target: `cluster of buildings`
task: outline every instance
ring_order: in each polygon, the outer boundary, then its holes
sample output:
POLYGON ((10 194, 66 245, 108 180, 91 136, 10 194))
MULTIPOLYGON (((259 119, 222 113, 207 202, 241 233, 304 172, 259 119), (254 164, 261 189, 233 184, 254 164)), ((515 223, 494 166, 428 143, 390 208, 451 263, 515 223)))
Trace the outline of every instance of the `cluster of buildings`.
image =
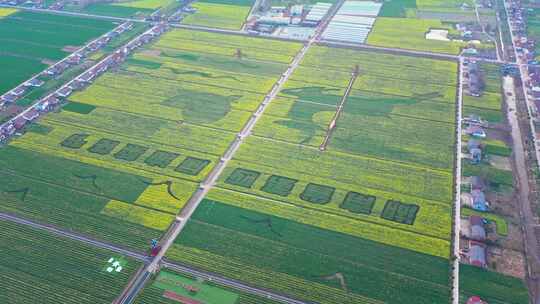
POLYGON ((527 37, 526 15, 526 10, 522 8, 520 0, 507 1, 507 8, 510 26, 513 35, 515 51, 517 56, 516 60, 521 63, 527 64, 527 75, 524 75, 524 85, 526 86, 529 96, 533 99, 535 106, 533 109, 534 114, 538 114, 540 107, 540 63, 534 58, 537 56, 535 52, 535 41, 527 37))
MULTIPOLYGON (((471 215, 461 221, 461 228, 460 233, 465 242, 460 242, 460 258, 467 261, 471 265, 483 268, 487 268, 487 246, 486 242, 487 238, 487 234, 486 227, 489 222, 482 217, 477 215, 471 215)), ((485 189, 485 184, 481 178, 477 176, 472 176, 470 182, 470 192, 465 194, 465 204, 475 210, 484 212, 488 210, 488 204, 484 193, 485 189)))
POLYGON ((56 77, 61 75, 69 68, 80 64, 86 56, 104 47, 113 38, 133 28, 133 24, 130 22, 126 22, 116 28, 112 31, 108 33, 75 52, 63 60, 48 68, 40 74, 35 76, 21 85, 0 96, 0 109, 6 105, 11 104, 22 98, 27 91, 35 87, 41 87, 45 82, 39 78, 44 77, 56 77))
POLYGON ((297 39, 304 40, 309 38, 314 32, 315 27, 322 21, 332 6, 331 3, 318 2, 310 7, 306 5, 292 5, 285 7, 281 6, 269 7, 270 1, 263 1, 258 11, 254 12, 246 23, 245 28, 249 33, 253 34, 272 35, 279 36, 291 39, 297 39))
POLYGON ((61 102, 67 98, 76 90, 80 90, 84 88, 92 82, 96 78, 111 68, 120 64, 136 49, 151 41, 162 34, 168 29, 168 25, 164 24, 158 24, 140 36, 95 65, 82 74, 51 94, 40 100, 34 105, 12 119, 0 126, 0 142, 4 142, 23 128, 29 123, 35 120, 40 116, 56 108, 61 102))
POLYGON ((369 1, 345 1, 338 11, 333 17, 322 35, 323 40, 328 40, 352 43, 364 43, 371 31, 382 6, 382 3, 369 1))

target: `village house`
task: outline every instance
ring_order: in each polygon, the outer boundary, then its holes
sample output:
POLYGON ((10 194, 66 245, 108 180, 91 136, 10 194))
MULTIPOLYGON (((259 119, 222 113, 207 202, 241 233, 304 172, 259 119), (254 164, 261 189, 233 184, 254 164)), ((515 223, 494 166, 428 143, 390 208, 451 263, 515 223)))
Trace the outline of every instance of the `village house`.
POLYGON ((19 130, 21 129, 26 125, 27 121, 24 117, 20 116, 16 118, 13 121, 14 128, 17 130, 19 130))
POLYGON ((477 164, 481 162, 482 158, 482 154, 481 145, 479 141, 474 139, 472 139, 468 141, 467 145, 470 155, 471 163, 473 164, 477 164))
POLYGON ((4 103, 11 103, 15 102, 18 98, 19 97, 11 93, 7 93, 3 95, 2 94, 1 101, 4 103))
POLYGON ((25 113, 24 113, 22 117, 28 121, 32 121, 38 118, 39 116, 39 111, 37 109, 33 108, 30 109, 30 110, 25 113))
POLYGON ((471 240, 470 242, 469 240, 469 250, 468 254, 469 258, 469 262, 470 264, 478 267, 485 268, 487 267, 486 256, 486 245, 480 242, 475 241, 471 240))
POLYGON ((14 89, 13 89, 10 93, 18 97, 22 96, 25 92, 26 91, 24 87, 18 87, 14 89))
POLYGON ((472 208, 475 210, 484 212, 488 210, 488 203, 486 200, 485 194, 483 191, 475 189, 471 191, 472 203, 472 208))
POLYGON ((76 65, 80 64, 83 58, 83 56, 77 53, 78 54, 74 54, 67 58, 66 62, 72 65, 76 65))
POLYGON ((72 92, 72 90, 71 88, 66 86, 57 91, 56 95, 59 97, 64 98, 68 97, 72 92))
POLYGON ((484 220, 482 217, 473 215, 469 217, 469 238, 476 241, 484 241, 486 238, 486 231, 484 225, 484 220))
POLYGON ((41 87, 44 83, 44 81, 40 80, 37 78, 33 78, 25 83, 24 86, 29 87, 41 87))
POLYGON ((486 138, 487 135, 484 129, 481 127, 480 126, 471 124, 471 125, 468 126, 465 131, 468 135, 478 138, 486 138))

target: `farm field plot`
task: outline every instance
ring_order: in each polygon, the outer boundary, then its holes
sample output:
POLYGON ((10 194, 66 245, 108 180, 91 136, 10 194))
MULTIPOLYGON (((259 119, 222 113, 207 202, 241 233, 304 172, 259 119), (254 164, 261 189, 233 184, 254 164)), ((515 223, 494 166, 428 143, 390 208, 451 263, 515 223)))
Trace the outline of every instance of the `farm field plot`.
POLYGON ((3 72, 0 78, 0 95, 37 73, 43 70, 49 65, 67 56, 70 52, 65 47, 78 47, 112 29, 115 25, 108 21, 56 15, 23 11, 17 11, 0 18, 0 64, 3 72))
POLYGON ((440 20, 432 19, 395 18, 379 17, 376 21, 373 29, 368 38, 367 43, 373 45, 387 47, 428 51, 452 54, 458 54, 461 48, 465 46, 464 43, 448 41, 429 40, 425 38, 425 34, 431 29, 444 29, 452 31, 452 28, 448 25, 444 25, 440 20))
MULTIPOLYGON (((536 40, 540 39, 540 9, 538 8, 527 8, 526 12, 527 20, 527 36, 528 36, 536 40)), ((536 43, 535 51, 539 51, 540 50, 540 46, 536 43)), ((535 58, 538 59, 538 56, 535 58)))
MULTIPOLYGON (((458 54, 463 47, 467 46, 467 43, 462 41, 455 25, 459 23, 476 22, 476 16, 474 10, 474 1, 468 1, 421 0, 390 0, 384 2, 381 11, 367 40, 368 44, 385 47, 397 48, 453 54, 458 54), (447 35, 438 39, 426 39, 426 34, 431 30, 447 30, 447 35)), ((495 23, 495 10, 479 8, 479 15, 483 22, 495 23)), ((485 40, 481 44, 477 44, 475 48, 486 49, 494 49, 494 44, 485 40)))
POLYGON ((481 63, 479 64, 480 74, 480 78, 482 82, 482 94, 478 97, 471 96, 465 92, 463 97, 464 113, 463 113, 465 117, 471 115, 477 115, 486 120, 492 123, 497 123, 502 122, 503 117, 501 111, 502 102, 501 91, 502 93, 501 84, 501 78, 500 67, 493 64, 481 63))
POLYGON ((106 73, 85 90, 72 95, 71 100, 61 111, 48 114, 25 133, 0 150, 1 176, 10 182, 0 184, 0 210, 13 213, 119 243, 132 248, 147 249, 149 240, 160 237, 200 182, 215 164, 235 137, 236 133, 249 117, 290 60, 284 51, 260 51, 266 49, 288 48, 291 55, 300 45, 241 37, 229 40, 229 46, 220 46, 223 35, 209 34, 199 34, 182 31, 169 32, 153 45, 135 54, 117 70, 106 73), (234 57, 237 49, 241 49, 242 57, 234 57), (202 48, 210 49, 211 53, 197 52, 202 48), (249 83, 243 87, 237 83, 249 83), (256 53, 256 59, 250 59, 256 53))
POLYGON ((145 288, 135 301, 138 304, 174 304, 178 303, 177 299, 182 298, 192 299, 198 301, 202 301, 206 304, 278 304, 279 302, 253 295, 241 292, 206 281, 202 282, 194 278, 187 276, 168 270, 162 270, 145 288), (198 291, 194 293, 188 292, 184 287, 179 287, 188 285, 196 287, 198 291))
POLYGON ((365 155, 380 159, 385 159, 402 162, 420 163, 428 167, 448 170, 452 164, 451 153, 453 147, 452 130, 455 93, 455 78, 456 68, 454 63, 399 56, 387 55, 320 47, 311 50, 301 66, 295 72, 278 98, 269 108, 255 129, 254 134, 262 137, 282 140, 289 143, 298 143, 319 147, 348 83, 353 69, 358 64, 360 73, 346 102, 343 114, 339 119, 328 149, 358 155, 365 155), (337 58, 348 58, 343 61, 337 58))
MULTIPOLYGON (((203 202, 168 255, 172 259, 238 279, 318 303, 444 303, 448 298, 448 262, 445 258, 432 256, 393 246, 386 245, 343 233, 336 232, 282 217, 283 209, 275 205, 273 213, 256 211, 230 205, 243 200, 246 205, 252 204, 252 198, 238 194, 225 198, 224 193, 215 192, 209 197, 218 197, 227 202, 207 200, 203 202)), ((324 217, 318 221, 327 221, 324 217)))
POLYGON ((100 304, 110 303, 116 298, 138 266, 138 262, 118 255, 113 252, 96 248, 79 242, 51 235, 45 232, 24 226, 7 222, 0 222, 0 234, 2 257, 0 264, 1 271, 0 290, 0 302, 13 304, 20 303, 36 303, 51 304, 55 303, 100 304), (122 268, 115 268, 108 272, 109 262, 111 258, 118 260, 122 268))
POLYGON ((479 296, 485 301, 489 303, 504 304, 524 304, 529 303, 529 294, 523 280, 496 272, 485 270, 468 265, 460 264, 460 296, 463 303, 469 297, 474 296, 479 296))
POLYGON ((90 14, 107 16, 118 17, 133 17, 140 18, 149 15, 158 10, 166 13, 174 9, 179 6, 179 2, 171 0, 132 0, 130 1, 125 1, 106 3, 91 3, 84 6, 72 5, 67 6, 67 10, 82 12, 90 14))
POLYGON ((449 295, 448 262, 451 218, 454 117, 457 66, 450 62, 313 46, 298 68, 258 122, 251 136, 246 139, 188 225, 168 254, 169 258, 314 302, 327 304, 366 303, 446 303, 449 295), (360 71, 340 117, 324 151, 319 150, 328 126, 345 91, 356 65, 360 71))
POLYGON ((245 21, 250 11, 254 1, 250 0, 204 0, 195 2, 191 5, 196 11, 194 14, 188 15, 184 18, 183 23, 187 24, 228 29, 240 29, 245 21))

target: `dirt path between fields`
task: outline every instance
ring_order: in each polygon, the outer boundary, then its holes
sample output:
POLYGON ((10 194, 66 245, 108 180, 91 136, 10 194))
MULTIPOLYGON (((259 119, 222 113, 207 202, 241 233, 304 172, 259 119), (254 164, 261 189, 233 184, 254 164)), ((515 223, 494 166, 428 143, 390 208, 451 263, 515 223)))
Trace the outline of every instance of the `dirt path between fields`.
POLYGON ((513 163, 515 167, 515 181, 518 199, 519 207, 520 226, 524 243, 524 249, 527 266, 527 283, 533 303, 540 303, 538 296, 540 284, 538 274, 540 274, 540 255, 539 257, 540 248, 534 232, 535 226, 535 219, 531 207, 529 199, 530 190, 525 151, 523 143, 523 137, 517 111, 518 107, 518 103, 516 99, 516 91, 514 85, 514 79, 510 77, 503 77, 503 88, 505 93, 507 105, 507 115, 508 121, 511 127, 511 132, 513 147, 513 163))

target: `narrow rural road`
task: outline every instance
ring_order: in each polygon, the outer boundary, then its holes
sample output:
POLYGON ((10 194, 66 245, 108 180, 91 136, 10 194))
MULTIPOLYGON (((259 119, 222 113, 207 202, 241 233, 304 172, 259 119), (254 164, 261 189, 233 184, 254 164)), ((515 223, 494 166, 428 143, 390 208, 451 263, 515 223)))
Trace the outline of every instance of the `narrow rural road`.
POLYGON ((173 244, 199 205, 207 194, 215 184, 230 160, 231 160, 240 147, 246 137, 250 135, 254 127, 264 111, 270 103, 277 95, 285 83, 299 65, 311 46, 317 42, 331 19, 345 0, 340 0, 334 4, 316 29, 314 35, 304 45, 296 55, 286 70, 277 81, 261 103, 256 111, 250 118, 238 134, 218 163, 213 168, 199 187, 192 195, 180 212, 176 219, 159 243, 161 249, 150 264, 144 266, 145 269, 128 284, 123 292, 115 302, 117 304, 129 304, 143 288, 146 281, 151 277, 146 273, 154 273, 158 272, 164 256, 167 251, 173 244))
POLYGON ((462 128, 462 114, 463 92, 464 81, 463 76, 464 58, 459 58, 458 75, 458 82, 456 104, 456 133, 455 158, 454 181, 454 188, 453 220, 452 251, 451 261, 452 267, 452 304, 459 304, 459 260, 460 244, 461 210, 461 180, 462 174, 461 170, 462 164, 462 142, 461 138, 462 128))
POLYGON ((515 175, 518 193, 519 214, 527 266, 528 282, 529 288, 533 296, 537 298, 534 303, 540 303, 538 300, 540 285, 536 276, 538 272, 540 264, 540 257, 539 255, 540 249, 536 238, 534 225, 536 225, 530 204, 529 197, 530 192, 529 179, 526 162, 526 149, 523 143, 523 137, 518 117, 519 113, 516 99, 514 82, 511 77, 505 77, 503 81, 503 90, 511 95, 507 94, 508 120, 511 127, 511 134, 513 145, 513 155, 516 171, 515 175))
POLYGON ((525 100, 526 113, 519 113, 520 108, 517 103, 514 83, 508 78, 504 78, 503 87, 506 92, 510 92, 512 96, 508 96, 507 100, 508 106, 508 118, 512 128, 513 152, 514 160, 517 172, 517 187, 518 192, 520 221, 524 244, 524 248, 527 265, 527 281, 533 304, 540 304, 540 245, 536 237, 535 228, 537 224, 537 218, 531 208, 530 196, 531 192, 529 183, 530 181, 526 159, 527 147, 523 144, 523 139, 531 139, 534 146, 536 162, 536 166, 540 169, 540 160, 539 145, 536 134, 536 128, 531 108, 535 106, 527 93, 526 84, 529 80, 526 59, 520 57, 516 49, 516 38, 512 30, 511 17, 508 11, 509 3, 505 0, 504 6, 507 17, 507 23, 509 28, 515 56, 519 69, 519 73, 516 78, 521 80, 520 87, 525 100), (528 119, 528 132, 524 133, 519 122, 519 114, 527 115, 528 119))
MULTIPOLYGON (((460 59, 460 55, 456 55, 441 53, 426 51, 422 51, 406 49, 390 47, 384 47, 365 44, 341 42, 335 41, 327 41, 318 39, 316 44, 324 45, 332 47, 356 49, 361 50, 384 52, 399 55, 422 57, 435 59, 456 61, 460 59)), ((170 23, 170 27, 202 31, 235 35, 252 36, 259 37, 259 38, 276 40, 291 41, 297 42, 302 40, 283 38, 285 37, 258 35, 254 35, 242 30, 236 30, 213 28, 201 26, 181 24, 179 23, 170 23)), ((498 64, 508 63, 500 60, 474 57, 473 60, 484 62, 498 64)))

